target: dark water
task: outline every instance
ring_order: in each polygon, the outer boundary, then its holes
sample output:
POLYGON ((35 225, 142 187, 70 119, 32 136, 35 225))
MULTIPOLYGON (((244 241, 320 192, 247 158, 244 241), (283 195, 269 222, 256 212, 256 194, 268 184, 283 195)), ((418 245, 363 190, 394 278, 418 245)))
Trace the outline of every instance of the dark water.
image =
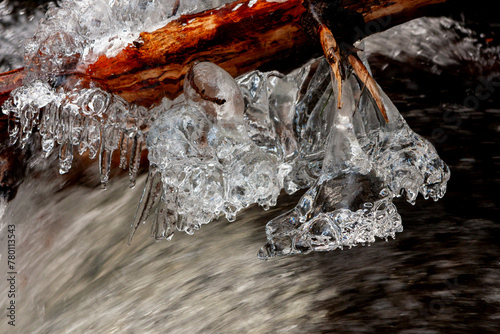
MULTIPOLYGON (((205 226, 193 236, 178 233, 171 242, 154 243, 148 236, 150 226, 141 226, 131 246, 126 245, 128 230, 144 180, 133 190, 127 190, 127 175, 116 174, 106 192, 98 190, 97 166, 77 166, 69 177, 57 176, 57 166, 35 160, 15 199, 0 206, 2 271, 6 273, 6 224, 15 224, 18 274, 16 331, 21 333, 414 333, 500 333, 500 211, 499 207, 500 165, 500 87, 495 85, 499 76, 490 69, 470 71, 466 62, 437 74, 417 58, 412 62, 402 62, 383 55, 371 55, 374 76, 394 101, 413 129, 433 142, 452 172, 447 195, 437 203, 418 198, 416 206, 397 200, 405 231, 389 242, 379 241, 368 247, 260 261, 256 256, 259 247, 265 243, 264 227, 267 221, 294 205, 300 195, 281 197, 279 207, 266 212, 258 208, 248 209, 234 224, 221 220, 205 226), (485 88, 492 94, 480 100, 476 109, 463 106, 467 96, 485 96, 485 88)), ((4 310, 7 288, 6 279, 0 281, 0 299, 4 310)), ((6 317, 1 316, 0 333, 12 332, 6 317)))

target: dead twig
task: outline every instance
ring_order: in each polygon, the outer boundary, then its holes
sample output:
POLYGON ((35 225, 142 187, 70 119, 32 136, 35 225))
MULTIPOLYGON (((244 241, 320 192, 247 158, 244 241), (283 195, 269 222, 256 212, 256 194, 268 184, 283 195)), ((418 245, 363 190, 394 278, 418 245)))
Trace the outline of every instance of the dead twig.
POLYGON ((357 76, 361 80, 368 90, 373 98, 379 110, 387 123, 389 121, 386 110, 381 97, 380 92, 377 85, 375 81, 357 55, 353 54, 348 55, 348 60, 357 76))

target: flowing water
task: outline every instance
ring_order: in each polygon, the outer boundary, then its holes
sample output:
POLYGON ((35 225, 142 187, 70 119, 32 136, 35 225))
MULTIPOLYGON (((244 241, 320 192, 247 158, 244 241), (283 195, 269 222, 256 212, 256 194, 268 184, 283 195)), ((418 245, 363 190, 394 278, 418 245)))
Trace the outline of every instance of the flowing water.
MULTIPOLYGON (((244 211, 231 223, 223 219, 205 225, 193 235, 177 233, 171 241, 154 242, 149 236, 149 225, 140 226, 130 246, 126 240, 146 176, 143 170, 134 189, 128 189, 128 174, 114 170, 106 191, 99 190, 98 167, 82 160, 65 176, 58 175, 57 156, 47 160, 34 156, 30 162, 30 169, 13 200, 0 202, 2 271, 7 273, 6 240, 8 225, 15 225, 17 280, 15 329, 8 325, 6 315, 0 323, 0 332, 39 333, 358 333, 384 332, 415 333, 500 332, 500 218, 498 187, 500 183, 500 102, 497 48, 475 41, 471 33, 451 27, 447 19, 418 22, 397 34, 376 36, 373 45, 389 45, 381 50, 373 46, 370 61, 375 77, 397 106, 413 130, 432 141, 441 157, 450 167, 452 174, 445 197, 437 202, 418 199, 415 207, 402 200, 395 201, 405 230, 387 242, 379 240, 369 246, 261 261, 256 257, 260 246, 266 242, 264 231, 266 222, 295 206, 301 194, 279 196, 277 207, 264 211, 256 205, 244 211), (453 40, 453 32, 465 34, 473 43, 452 43, 433 53, 444 28, 453 40)), ((2 310, 7 307, 7 279, 0 280, 2 310)), ((459 34, 457 41, 468 40, 459 34)))

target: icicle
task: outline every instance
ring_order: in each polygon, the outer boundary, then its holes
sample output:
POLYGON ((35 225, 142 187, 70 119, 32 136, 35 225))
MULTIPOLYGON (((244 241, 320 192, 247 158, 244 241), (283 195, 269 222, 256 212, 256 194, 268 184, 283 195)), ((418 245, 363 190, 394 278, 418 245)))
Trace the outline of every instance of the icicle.
POLYGON ((99 158, 100 174, 102 189, 106 189, 109 180, 109 176, 111 165, 111 161, 112 155, 117 143, 116 134, 119 130, 115 128, 115 126, 111 124, 102 126, 100 153, 99 158))
POLYGON ((157 209, 154 221, 152 225, 151 236, 158 240, 164 239, 171 240, 174 234, 175 229, 178 218, 177 207, 175 203, 175 193, 170 189, 165 189, 162 195, 160 203, 157 209))
POLYGON ((64 174, 68 172, 71 167, 71 166, 73 159, 73 147, 72 143, 68 141, 59 146, 59 161, 60 165, 59 172, 60 174, 64 174))
POLYGON ((89 141, 88 143, 89 137, 89 126, 91 122, 91 120, 87 118, 86 117, 83 121, 82 130, 80 134, 80 142, 78 150, 78 154, 81 155, 85 154, 85 153, 89 148, 89 141))
POLYGON ((10 98, 7 102, 5 102, 2 108, 4 114, 8 115, 8 124, 9 144, 13 145, 17 142, 19 135, 20 129, 19 118, 19 114, 17 108, 13 104, 10 98))
POLYGON ((60 168, 59 170, 60 174, 64 174, 68 172, 71 166, 73 159, 73 150, 72 133, 73 125, 72 118, 73 106, 69 102, 60 107, 59 139, 60 148, 59 152, 59 156, 60 168))
POLYGON ((128 243, 130 244, 135 233, 138 227, 141 223, 145 223, 149 215, 151 209, 154 205, 162 189, 161 174, 157 170, 157 169, 151 166, 141 198, 135 215, 134 220, 131 226, 131 230, 128 243))
POLYGON ((34 124, 32 116, 34 112, 33 109, 35 108, 30 104, 26 104, 28 105, 23 106, 20 112, 20 121, 22 125, 21 128, 21 136, 20 140, 21 148, 24 149, 31 135, 34 124))
POLYGON ((128 148, 129 144, 128 139, 126 132, 122 132, 120 139, 119 147, 120 155, 120 161, 119 168, 126 169, 127 165, 127 160, 128 148))
POLYGON ((71 140, 73 145, 79 146, 82 139, 82 135, 84 123, 84 121, 80 113, 81 112, 75 111, 72 115, 72 127, 71 140))
POLYGON ((110 169, 111 163, 111 158, 112 154, 109 150, 102 148, 100 152, 99 159, 100 173, 101 187, 104 191, 107 187, 107 185, 109 178, 110 169))
POLYGON ((136 182, 137 175, 140 165, 141 154, 142 148, 142 141, 139 134, 137 134, 133 137, 129 164, 129 180, 130 178, 129 187, 134 189, 136 182))
POLYGON ((94 159, 99 151, 101 140, 101 133, 100 129, 101 125, 97 120, 91 119, 88 126, 88 143, 89 155, 90 159, 94 159))
MULTIPOLYGON (((54 146, 54 142, 50 134, 50 128, 49 130, 51 116, 49 112, 43 112, 41 122, 40 120, 39 132, 41 136, 42 145, 42 149, 44 153, 44 156, 47 157, 52 151, 54 146)), ((44 108, 47 109, 49 108, 44 108)))

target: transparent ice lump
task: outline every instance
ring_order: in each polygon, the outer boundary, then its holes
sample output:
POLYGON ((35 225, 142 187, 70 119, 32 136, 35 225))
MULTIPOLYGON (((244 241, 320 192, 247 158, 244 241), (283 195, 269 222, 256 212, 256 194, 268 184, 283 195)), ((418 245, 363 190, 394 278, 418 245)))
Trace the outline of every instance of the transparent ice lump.
POLYGON ((385 122, 378 112, 372 100, 363 90, 363 85, 352 76, 343 85, 343 108, 338 110, 336 102, 331 105, 334 118, 327 140, 326 151, 320 175, 316 182, 302 197, 294 209, 270 221, 266 226, 267 242, 258 253, 259 257, 265 259, 275 256, 320 251, 326 251, 374 242, 376 237, 386 239, 402 231, 401 218, 392 202, 393 197, 405 196, 408 202, 414 204, 419 191, 425 198, 437 200, 444 195, 450 174, 448 167, 439 157, 435 149, 429 142, 412 131, 389 99, 379 87, 388 115, 389 123, 385 122))
POLYGON ((150 170, 134 223, 134 228, 146 220, 152 207, 158 202, 152 233, 156 239, 171 238, 175 230, 181 230, 190 234, 199 229, 202 224, 206 224, 224 214, 228 220, 235 221, 237 212, 255 203, 266 209, 275 205, 283 183, 283 178, 289 168, 275 152, 270 152, 260 147, 249 137, 244 117, 244 98, 236 81, 225 71, 212 63, 205 62, 195 65, 185 79, 184 90, 185 101, 160 115, 150 128, 147 141, 149 152, 150 170))

